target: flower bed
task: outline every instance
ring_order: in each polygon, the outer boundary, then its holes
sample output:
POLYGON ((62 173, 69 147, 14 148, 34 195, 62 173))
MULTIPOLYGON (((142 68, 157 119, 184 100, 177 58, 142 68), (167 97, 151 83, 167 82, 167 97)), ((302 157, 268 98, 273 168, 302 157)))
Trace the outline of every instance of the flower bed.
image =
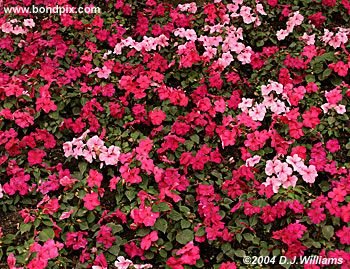
MULTIPOLYGON (((350 85, 350 1, 319 0, 215 1, 207 4, 185 3, 174 7, 168 3, 152 0, 111 0, 94 2, 102 11, 97 14, 6 14, 0 9, 0 149, 0 267, 37 269, 46 268, 213 268, 217 269, 250 268, 244 256, 286 257, 292 261, 295 257, 315 255, 337 260, 343 269, 350 268, 350 140, 349 109, 350 85)), ((3 8, 47 4, 43 0, 11 1, 3 2, 3 8)), ((322 268, 328 265, 319 264, 279 265, 285 268, 322 268)), ((264 268, 275 268, 271 260, 265 260, 264 268)), ((50 5, 64 5, 69 2, 52 0, 50 5)), ((81 0, 83 6, 92 4, 81 0)))

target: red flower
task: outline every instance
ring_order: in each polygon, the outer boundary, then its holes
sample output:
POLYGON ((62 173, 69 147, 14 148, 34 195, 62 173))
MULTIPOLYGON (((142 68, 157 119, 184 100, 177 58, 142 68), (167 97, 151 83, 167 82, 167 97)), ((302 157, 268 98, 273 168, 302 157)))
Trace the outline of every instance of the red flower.
POLYGON ((81 248, 85 248, 88 242, 86 238, 83 238, 89 234, 87 232, 83 232, 79 231, 77 232, 67 232, 66 236, 65 243, 67 247, 71 247, 75 250, 77 250, 81 248))
POLYGON ((278 5, 278 0, 267 0, 268 5, 271 5, 269 6, 274 7, 278 5))
POLYGON ((338 61, 338 62, 334 64, 334 63, 329 64, 329 68, 335 71, 338 75, 343 77, 347 76, 349 67, 348 68, 348 64, 346 64, 342 61, 338 61))
POLYGON ((308 18, 311 22, 313 24, 318 28, 319 27, 325 22, 326 18, 326 17, 323 16, 322 12, 317 12, 317 13, 310 15, 308 18))
POLYGON ((340 146, 338 140, 336 139, 332 139, 328 141, 327 140, 326 147, 331 153, 332 153, 336 152, 340 150, 340 146))
POLYGON ((342 229, 337 231, 336 233, 337 237, 341 238, 340 239, 340 243, 343 244, 350 245, 350 227, 345 227, 345 225, 342 229))
POLYGON ((28 161, 30 165, 40 164, 42 163, 42 159, 46 156, 46 154, 43 150, 39 149, 33 149, 28 152, 28 161))
POLYGON ((337 0, 322 0, 322 5, 329 7, 334 7, 336 4, 337 0))
POLYGON ((304 119, 303 124, 305 127, 314 128, 320 123, 320 119, 318 118, 320 113, 321 113, 321 109, 316 107, 312 107, 302 115, 303 119, 304 119))
POLYGON ((163 111, 159 109, 156 109, 154 110, 150 112, 149 111, 149 116, 152 123, 152 124, 157 125, 161 125, 164 120, 166 119, 166 115, 163 111))
POLYGON ((100 227, 100 230, 97 235, 97 242, 104 245, 104 247, 108 249, 108 248, 112 247, 112 246, 116 239, 113 235, 112 232, 112 228, 109 227, 105 225, 104 225, 100 227))
POLYGON ((180 262, 181 260, 182 264, 195 265, 197 260, 200 259, 200 255, 199 254, 200 252, 199 247, 195 246, 194 245, 192 241, 188 243, 182 248, 176 252, 176 255, 181 255, 180 262))

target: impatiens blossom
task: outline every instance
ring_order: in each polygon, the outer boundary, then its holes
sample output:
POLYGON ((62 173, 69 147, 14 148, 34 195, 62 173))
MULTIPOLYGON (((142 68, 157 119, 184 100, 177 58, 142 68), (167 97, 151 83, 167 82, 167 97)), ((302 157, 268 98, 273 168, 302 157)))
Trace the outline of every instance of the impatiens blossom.
POLYGON ((1 183, 0 186, 0 199, 3 198, 3 189, 1 183))
POLYGON ((152 231, 152 232, 144 237, 141 242, 141 249, 146 250, 147 250, 151 247, 152 243, 158 240, 158 233, 156 231, 152 231))
POLYGON ((158 213, 160 212, 153 212, 150 207, 142 207, 138 209, 136 209, 136 208, 131 211, 131 216, 136 224, 143 224, 147 227, 149 227, 153 226, 160 214, 158 213))
POLYGON ((348 227, 343 227, 343 228, 337 231, 336 234, 342 244, 350 245, 350 228, 348 227))
POLYGON ((161 110, 157 110, 159 109, 153 111, 152 110, 149 114, 150 119, 152 123, 152 124, 156 125, 160 125, 166 118, 166 114, 161 110))
POLYGON ((33 19, 24 19, 23 24, 23 25, 27 27, 32 28, 35 26, 35 21, 34 23, 33 19))
POLYGON ((89 193, 85 195, 83 199, 84 203, 84 206, 89 210, 94 210, 98 205, 99 207, 100 203, 98 199, 98 194, 96 193, 89 193))
POLYGON ((46 154, 43 150, 37 149, 33 149, 35 150, 30 150, 28 153, 28 161, 30 165, 32 165, 41 164, 43 159, 46 155, 46 154))
POLYGON ((120 256, 117 258, 117 262, 116 260, 114 264, 118 269, 129 269, 127 268, 134 263, 131 260, 127 259, 126 259, 122 256, 120 256))
POLYGON ((318 174, 314 165, 310 165, 309 167, 305 167, 302 169, 300 169, 299 173, 301 174, 304 181, 308 183, 314 183, 316 178, 318 175, 318 174))
POLYGON ((109 76, 111 72, 110 68, 109 70, 108 67, 104 66, 103 65, 102 69, 98 69, 97 75, 100 79, 101 78, 107 79, 109 76))
POLYGON ((78 138, 74 138, 72 141, 68 141, 63 144, 63 149, 65 153, 65 157, 69 157, 72 156, 77 159, 81 156, 85 158, 85 160, 91 163, 98 157, 101 162, 100 166, 102 169, 103 164, 110 165, 117 165, 119 161, 120 153, 120 148, 113 145, 109 147, 106 147, 103 140, 96 135, 90 138, 84 144, 83 140, 85 140, 88 132, 85 132, 82 136, 78 138))
POLYGON ((350 269, 350 164, 349 160, 350 52, 350 0, 253 0, 172 1, 152 0, 117 0, 95 1, 102 5, 93 12, 94 5, 85 1, 51 0, 0 0, 0 268, 21 269, 87 268, 94 269, 146 269, 150 268, 195 269, 279 268, 289 266, 281 256, 297 262, 289 268, 317 269, 324 268, 350 269), (338 264, 304 263, 310 255, 335 260, 338 264), (255 255, 261 265, 242 263, 242 257, 255 255), (71 12, 42 12, 44 7, 50 9, 56 5, 71 12))
POLYGON ((120 148, 115 146, 111 146, 106 150, 101 152, 99 156, 100 161, 104 162, 107 165, 115 165, 118 163, 120 154, 120 148))

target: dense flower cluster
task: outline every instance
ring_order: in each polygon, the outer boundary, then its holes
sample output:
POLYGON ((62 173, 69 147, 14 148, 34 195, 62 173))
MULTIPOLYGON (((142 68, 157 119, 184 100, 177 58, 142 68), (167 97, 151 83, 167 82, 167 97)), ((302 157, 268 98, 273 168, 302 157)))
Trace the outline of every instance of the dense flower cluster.
MULTIPOLYGON (((101 14, 6 14, 0 5, 0 268, 21 269, 93 268, 98 269, 169 268, 173 269, 202 268, 226 269, 247 268, 241 259, 245 256, 285 256, 289 258, 314 255, 330 258, 342 258, 341 269, 350 268, 350 141, 349 109, 350 99, 350 2, 346 0, 294 0, 221 0, 175 4, 152 0, 111 0, 93 2, 101 8, 101 14)), ((76 5, 70 0, 3 1, 3 6, 58 5, 76 5)), ((306 264, 297 268, 324 268, 324 265, 306 264)), ((82 0, 82 5, 93 5, 82 0)))

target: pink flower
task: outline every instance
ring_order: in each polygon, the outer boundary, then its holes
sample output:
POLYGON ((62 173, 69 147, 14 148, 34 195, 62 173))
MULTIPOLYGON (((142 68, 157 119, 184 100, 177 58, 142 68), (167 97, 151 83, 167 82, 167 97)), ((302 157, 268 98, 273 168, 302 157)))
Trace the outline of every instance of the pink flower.
POLYGON ((96 157, 96 153, 93 151, 84 149, 80 155, 78 156, 83 156, 87 162, 92 163, 93 159, 97 158, 96 157))
POLYGON ((132 210, 130 216, 135 220, 133 221, 137 224, 143 224, 148 227, 149 227, 153 226, 160 214, 159 212, 152 212, 151 208, 143 206, 138 209, 136 208, 132 210))
MULTIPOLYGON (((3 189, 1 183, 0 186, 0 199, 3 198, 3 189)), ((0 233, 1 234, 1 231, 0 233)), ((0 237, 1 239, 1 236, 0 237)))
POLYGON ((341 90, 336 88, 330 91, 325 93, 326 98, 328 103, 334 105, 338 105, 336 104, 342 100, 342 97, 341 90))
POLYGON ((99 78, 103 78, 107 79, 109 76, 111 72, 111 71, 108 67, 104 66, 103 65, 102 69, 98 69, 97 77, 99 78))
POLYGON ((253 157, 247 159, 246 162, 246 166, 253 167, 260 162, 261 158, 262 157, 258 155, 254 155, 253 157))
POLYGON ((298 12, 300 11, 296 11, 295 13, 294 11, 294 15, 290 18, 290 20, 293 24, 294 25, 296 26, 301 25, 304 19, 304 17, 298 12))
POLYGON ((316 178, 318 175, 316 169, 317 168, 313 165, 311 165, 308 167, 305 166, 305 167, 298 172, 302 175, 303 180, 308 183, 314 183, 316 178))
POLYGON ((277 31, 276 35, 278 40, 281 41, 279 40, 284 40, 289 34, 290 33, 286 30, 284 29, 280 29, 282 30, 277 31))
POLYGON ((6 22, 2 24, 1 27, 2 32, 7 33, 11 33, 13 31, 13 27, 11 23, 7 22, 6 22))
POLYGON ((291 175, 292 174, 292 170, 288 165, 287 163, 283 163, 281 162, 277 164, 274 169, 276 173, 276 174, 281 175, 279 174, 284 174, 291 175))
POLYGON ((63 144, 63 148, 65 155, 65 157, 68 157, 73 155, 73 146, 72 142, 66 142, 63 144))
POLYGON ((250 51, 246 50, 244 50, 244 51, 240 53, 237 57, 238 60, 243 64, 249 64, 251 61, 251 57, 252 55, 250 51))
POLYGON ((239 103, 238 108, 239 108, 244 112, 248 111, 248 108, 252 107, 253 101, 253 99, 247 98, 242 98, 241 103, 239 103))
POLYGON ((133 264, 134 263, 130 260, 126 259, 122 256, 120 256, 117 258, 117 262, 116 260, 114 264, 118 269, 128 269, 129 266, 133 264))
POLYGON ((273 176, 274 177, 268 177, 266 181, 267 182, 261 183, 266 187, 271 185, 274 193, 278 193, 278 191, 280 187, 283 183, 280 179, 273 176))
POLYGON ((96 193, 89 193, 91 194, 86 194, 84 198, 83 197, 84 205, 88 210, 92 210, 96 208, 96 207, 100 205, 100 203, 98 199, 98 194, 96 193))
POLYGON ((287 180, 283 182, 283 185, 282 185, 284 188, 295 187, 298 180, 298 178, 294 175, 290 176, 290 174, 287 178, 287 180))
POLYGON ((31 28, 35 27, 35 21, 34 23, 33 19, 24 19, 23 24, 25 26, 31 28))
POLYGON ((292 166, 295 171, 298 171, 298 168, 303 167, 304 167, 304 165, 303 160, 297 155, 299 154, 295 154, 292 156, 288 156, 287 155, 286 162, 292 166))
POLYGON ((74 158, 78 159, 79 156, 83 156, 83 149, 85 145, 81 140, 73 139, 72 144, 74 146, 73 150, 73 154, 72 155, 74 158))
POLYGON ((266 112, 266 108, 265 107, 263 104, 257 104, 259 105, 255 105, 250 111, 249 109, 249 116, 255 121, 263 121, 265 117, 266 112))
POLYGON ((97 152, 98 151, 104 146, 104 141, 100 139, 96 134, 95 136, 91 137, 86 143, 87 146, 89 150, 97 152))
POLYGON ((16 34, 14 35, 25 34, 26 32, 26 30, 20 26, 16 25, 13 29, 12 33, 16 34))
POLYGON ((88 178, 87 179, 88 186, 92 188, 92 187, 97 186, 99 188, 103 179, 103 175, 97 171, 93 169, 90 169, 88 178))
POLYGON ((70 216, 74 211, 72 208, 70 211, 63 212, 60 217, 59 220, 63 220, 69 218, 70 216))
POLYGON ((265 171, 266 175, 271 176, 272 174, 276 174, 276 167, 282 164, 281 161, 277 160, 274 161, 268 160, 266 163, 265 171))
POLYGON ((110 146, 107 150, 100 153, 99 157, 100 161, 105 162, 106 165, 115 165, 118 163, 120 154, 120 148, 116 146, 110 146))
POLYGON ((338 106, 334 106, 334 108, 338 114, 344 114, 346 112, 346 108, 345 105, 336 105, 338 106))
POLYGON ((151 247, 152 243, 157 241, 158 239, 158 235, 157 231, 152 231, 151 233, 147 235, 143 238, 142 237, 141 244, 141 249, 146 250, 147 250, 151 247))

